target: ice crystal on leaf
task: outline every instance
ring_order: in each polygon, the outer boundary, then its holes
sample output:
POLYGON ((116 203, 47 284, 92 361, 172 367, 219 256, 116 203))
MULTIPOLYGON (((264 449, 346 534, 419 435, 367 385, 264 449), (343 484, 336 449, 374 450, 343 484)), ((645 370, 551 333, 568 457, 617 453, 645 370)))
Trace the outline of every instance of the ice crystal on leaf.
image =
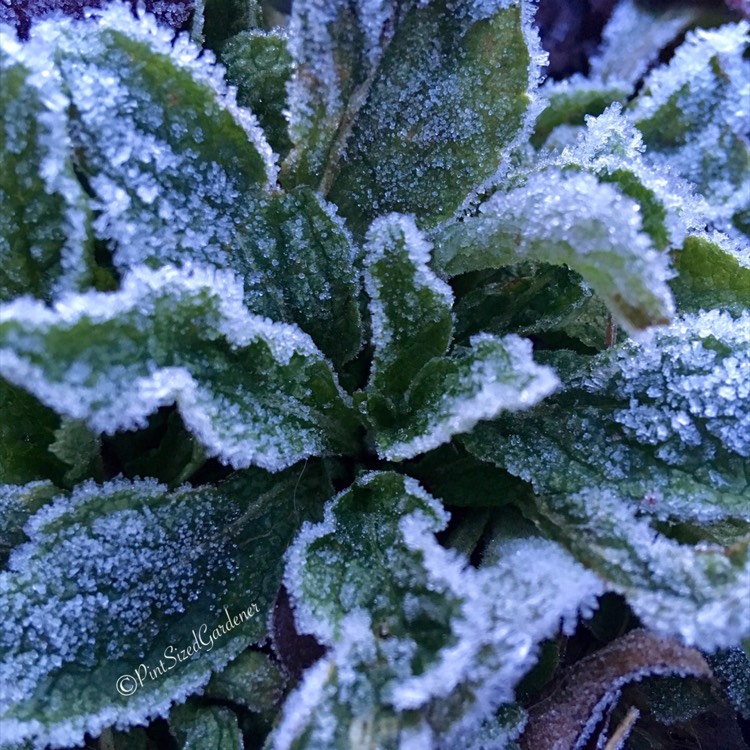
POLYGON ((741 733, 731 708, 746 714, 750 628, 750 214, 747 22, 720 26, 700 8, 649 8, 621 0, 587 75, 538 86, 544 60, 527 0, 294 0, 289 27, 269 29, 256 0, 196 2, 190 39, 123 3, 34 23, 27 41, 0 27, 0 612, 0 744, 9 748, 82 745, 142 749, 167 735, 178 748, 298 750, 536 750, 616 744, 616 703, 626 682, 648 674, 708 677, 704 651, 719 677, 724 726, 741 733), (597 654, 579 659, 577 650, 596 644, 597 654))
POLYGON ((329 363, 299 328, 250 315, 242 304, 242 288, 229 274, 211 270, 179 270, 168 267, 152 272, 142 266, 127 277, 117 293, 90 293, 62 298, 52 309, 23 298, 0 308, 0 371, 8 380, 29 391, 60 414, 86 420, 95 431, 105 433, 145 426, 146 417, 162 406, 176 403, 186 424, 211 454, 239 469, 255 464, 274 471, 309 456, 352 449, 357 421, 329 363))

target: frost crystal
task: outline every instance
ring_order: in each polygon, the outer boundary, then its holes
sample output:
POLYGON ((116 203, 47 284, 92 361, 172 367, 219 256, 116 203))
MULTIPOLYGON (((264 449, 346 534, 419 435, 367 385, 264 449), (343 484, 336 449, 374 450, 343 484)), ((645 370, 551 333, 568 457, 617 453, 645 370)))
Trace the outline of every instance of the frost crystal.
POLYGON ((0 309, 0 373, 61 414, 86 421, 95 431, 107 433, 144 426, 146 417, 162 406, 176 402, 185 423, 209 452, 237 468, 256 464, 275 472, 306 456, 341 451, 351 448, 356 421, 331 369, 310 338, 295 326, 272 322, 248 313, 242 303, 243 287, 228 273, 202 269, 179 270, 168 267, 153 272, 141 267, 125 278, 120 292, 66 296, 51 309, 22 298, 0 309), (331 420, 339 423, 328 433, 331 420))

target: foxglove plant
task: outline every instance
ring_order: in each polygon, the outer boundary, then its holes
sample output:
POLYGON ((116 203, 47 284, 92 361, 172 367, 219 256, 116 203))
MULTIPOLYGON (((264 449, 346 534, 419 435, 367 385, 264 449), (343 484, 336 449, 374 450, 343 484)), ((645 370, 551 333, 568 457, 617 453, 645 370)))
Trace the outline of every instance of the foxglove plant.
POLYGON ((727 748, 741 746, 741 723, 750 719, 750 106, 750 27, 745 21, 701 30, 698 10, 648 12, 625 0, 616 9, 589 74, 539 86, 544 58, 526 0, 295 0, 288 30, 262 30, 259 14, 228 4, 237 33, 219 45, 220 65, 203 40, 221 39, 209 7, 196 9, 191 40, 117 3, 78 19, 42 19, 23 42, 10 27, 0 27, 0 612, 0 745, 5 748, 71 747, 97 736, 98 747, 365 749, 624 747, 638 714, 625 686, 648 677, 674 675, 671 723, 685 720, 686 685, 711 685, 727 748), (604 649, 586 658, 565 657, 562 646, 586 631, 604 649), (670 61, 658 65, 660 52, 690 29, 670 61))

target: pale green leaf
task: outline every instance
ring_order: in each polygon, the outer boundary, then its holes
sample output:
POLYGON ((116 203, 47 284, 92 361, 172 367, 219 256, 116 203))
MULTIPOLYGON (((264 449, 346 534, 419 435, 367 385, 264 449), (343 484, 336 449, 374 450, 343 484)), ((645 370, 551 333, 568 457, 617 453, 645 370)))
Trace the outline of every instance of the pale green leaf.
POLYGON ((297 468, 276 477, 258 469, 238 474, 217 487, 185 488, 172 492, 153 481, 115 481, 101 486, 88 483, 46 505, 25 524, 29 542, 13 550, 6 572, 0 573, 0 606, 7 619, 0 637, 0 735, 10 743, 30 738, 37 747, 81 744, 85 731, 95 736, 112 723, 124 728, 167 713, 171 705, 207 684, 213 670, 221 669, 248 645, 265 639, 267 618, 280 582, 282 553, 304 518, 315 518, 322 499, 329 495, 328 485, 317 465, 310 464, 302 476, 297 468))
POLYGON ((91 478, 99 480, 103 479, 103 467, 100 452, 101 447, 99 437, 92 432, 84 422, 63 417, 59 428, 54 432, 55 440, 49 447, 50 452, 68 467, 63 478, 66 486, 71 486, 87 478, 91 478))
POLYGON ((28 519, 40 508, 54 497, 58 492, 57 488, 50 482, 44 481, 38 481, 22 485, 0 484, 0 569, 4 569, 10 550, 28 540, 23 530, 28 519))
POLYGON ((21 294, 32 295, 49 301, 55 294, 83 288, 92 281, 92 250, 89 202, 75 175, 71 155, 67 116, 68 101, 64 94, 59 77, 31 51, 20 44, 8 28, 0 29, 0 302, 21 294))
POLYGON ((239 469, 253 464, 277 471, 307 456, 345 452, 354 448, 357 420, 331 368, 310 338, 295 326, 272 322, 248 313, 242 304, 243 288, 229 274, 208 270, 178 270, 166 267, 158 271, 137 270, 126 278, 121 291, 66 297, 52 309, 24 299, 0 309, 0 375, 28 391, 62 415, 86 421, 94 431, 108 433, 145 426, 147 416, 160 407, 176 403, 186 427, 197 437, 209 454, 239 469))
POLYGON ((643 231, 639 204, 613 185, 602 183, 592 175, 550 169, 530 176, 526 184, 504 193, 497 193, 483 205, 481 215, 450 226, 435 234, 434 261, 436 266, 451 275, 487 268, 497 268, 526 260, 567 265, 581 275, 607 304, 620 323, 630 330, 668 321, 673 311, 673 302, 666 280, 671 276, 667 257, 656 250, 650 237, 643 231))

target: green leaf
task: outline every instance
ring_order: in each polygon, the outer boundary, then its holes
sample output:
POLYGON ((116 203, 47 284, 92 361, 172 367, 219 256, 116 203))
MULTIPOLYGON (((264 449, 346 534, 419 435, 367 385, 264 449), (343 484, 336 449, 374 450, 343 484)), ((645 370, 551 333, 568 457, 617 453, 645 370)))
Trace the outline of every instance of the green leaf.
POLYGON ((85 732, 95 735, 112 723, 124 728, 167 713, 173 700, 179 702, 207 683, 213 670, 221 669, 250 644, 266 637, 266 621, 280 582, 282 553, 303 519, 316 517, 321 501, 330 491, 319 466, 310 463, 302 476, 296 468, 276 477, 257 469, 235 475, 218 487, 185 488, 172 492, 152 481, 116 481, 100 486, 87 482, 69 496, 60 496, 27 521, 25 529, 30 541, 12 553, 7 572, 0 573, 0 605, 8 620, 0 638, 0 677, 5 688, 0 703, 0 733, 9 743, 31 738, 37 746, 81 744, 85 732))
POLYGON ((66 110, 68 106, 59 78, 28 48, 20 45, 10 30, 0 30, 0 302, 22 294, 29 294, 48 301, 57 293, 84 288, 92 281, 93 250, 90 235, 90 213, 88 200, 75 175, 71 158, 66 110))
POLYGON ((559 382, 553 371, 533 362, 531 342, 511 334, 502 338, 480 333, 470 339, 470 348, 456 351, 452 357, 435 359, 425 365, 415 378, 406 394, 406 412, 392 425, 379 425, 375 437, 378 454, 387 460, 398 461, 429 451, 450 440, 453 435, 469 432, 481 420, 493 419, 502 412, 528 409, 556 390, 559 382))
POLYGON ((714 312, 681 320, 671 328, 649 334, 640 344, 631 342, 587 361, 570 357, 567 389, 540 409, 504 417, 491 425, 482 425, 463 440, 471 452, 532 483, 536 496, 524 505, 549 537, 562 541, 574 555, 605 578, 615 591, 622 592, 644 624, 660 633, 679 635, 683 640, 709 650, 733 644, 750 632, 750 614, 743 603, 750 594, 750 510, 747 503, 747 478, 750 467, 750 433, 747 400, 750 394, 741 375, 750 361, 750 318, 731 319, 727 314, 714 312))
POLYGON ((632 110, 633 119, 643 134, 649 161, 658 166, 668 165, 672 170, 694 184, 710 203, 710 217, 721 221, 747 210, 750 204, 750 149, 747 139, 747 115, 737 103, 746 99, 750 76, 750 62, 747 58, 749 27, 745 22, 716 29, 690 33, 667 65, 657 69, 650 74, 632 110))
POLYGON ((179 750, 242 750, 243 742, 236 715, 229 709, 221 706, 203 706, 190 702, 174 708, 170 713, 169 721, 172 734, 176 737, 179 750))
POLYGON ((469 348, 456 351, 450 358, 440 356, 447 351, 452 331, 452 290, 432 272, 428 265, 430 249, 411 218, 394 214, 375 221, 369 233, 366 254, 365 286, 369 295, 374 353, 366 404, 367 413, 373 427, 376 448, 381 458, 398 461, 423 453, 449 441, 454 434, 469 431, 479 420, 492 418, 502 411, 528 407, 553 391, 558 382, 550 370, 534 364, 531 354, 531 344, 513 335, 501 339, 487 334, 473 336, 469 348))
POLYGON ((453 321, 452 312, 453 294, 449 286, 429 269, 431 247, 417 228, 413 218, 394 214, 375 221, 369 231, 365 250, 366 256, 365 287, 370 299, 369 305, 374 351, 368 388, 389 400, 390 408, 397 409, 402 396, 416 375, 427 362, 446 353, 451 340, 453 321))
POLYGON ((0 569, 4 569, 11 550, 29 539, 23 529, 28 519, 40 508, 48 502, 57 494, 58 490, 51 482, 39 481, 22 485, 0 484, 0 569))
POLYGON ((196 436, 209 454, 239 469, 253 464, 276 471, 308 456, 345 452, 355 447, 357 419, 330 366, 308 336, 295 327, 248 314, 242 303, 242 288, 229 274, 208 270, 180 271, 167 267, 155 272, 141 268, 125 278, 121 292, 66 297, 52 309, 23 298, 0 309, 0 375, 28 390, 62 415, 85 420, 96 433, 141 427, 158 407, 176 403, 186 427, 196 436))
POLYGON ((742 251, 741 245, 718 233, 710 235, 692 235, 687 237, 681 250, 674 254, 674 262, 678 275, 671 284, 679 309, 685 312, 722 308, 737 316, 750 308, 750 260, 742 251))
POLYGON ((497 193, 483 205, 481 214, 439 231, 433 238, 435 243, 434 260, 436 266, 451 275, 488 268, 497 268, 526 260, 567 265, 582 276, 607 304, 614 315, 629 331, 668 321, 673 311, 673 301, 666 281, 670 275, 667 258, 656 251, 650 237, 642 231, 639 205, 614 186, 600 182, 592 175, 551 169, 530 176, 526 184, 504 193, 497 193))
POLYGON ((260 0, 200 0, 203 5, 203 13, 204 17, 202 33, 205 37, 205 46, 217 52, 223 49, 223 45, 232 37, 242 32, 260 28, 262 24, 262 9, 260 0))
POLYGON ((228 40, 221 50, 220 60, 227 68, 226 78, 228 83, 237 87, 237 101, 239 105, 252 111, 257 117, 274 152, 283 157, 290 149, 291 143, 288 133, 288 124, 284 113, 286 104, 286 85, 292 73, 292 60, 288 50, 286 36, 277 31, 264 32, 255 30, 240 33, 228 40))
POLYGON ((87 478, 92 478, 101 482, 104 478, 103 464, 100 452, 101 447, 99 438, 88 427, 85 422, 66 418, 62 418, 60 427, 55 432, 55 440, 49 447, 49 451, 61 461, 69 467, 65 473, 63 480, 67 486, 71 486, 87 478))
POLYGON ((356 118, 347 113, 340 132, 341 154, 338 174, 330 180, 332 198, 357 232, 363 232, 375 217, 393 211, 415 214, 421 226, 432 226, 450 217, 477 187, 507 167, 510 152, 527 138, 536 111, 533 90, 536 84, 541 53, 529 20, 533 11, 524 1, 495 1, 478 4, 465 0, 454 3, 434 0, 428 4, 399 3, 391 25, 392 38, 372 78, 365 103, 355 102, 356 118))
POLYGON ((241 654, 219 673, 213 676, 206 689, 204 695, 209 698, 235 703, 255 712, 271 717, 283 695, 286 684, 286 679, 279 666, 267 655, 261 652, 248 650, 241 654))
POLYGON ((66 465, 48 450, 56 439, 55 432, 60 427, 60 419, 55 413, 25 391, 0 378, 0 483, 13 484, 23 484, 36 480, 50 479, 56 482, 61 480, 66 470, 66 465))
POLYGON ((268 199, 268 191, 275 181, 275 159, 253 115, 237 106, 221 77, 221 71, 199 57, 201 50, 182 36, 173 45, 171 32, 159 28, 147 18, 136 20, 124 6, 109 6, 94 23, 60 22, 40 26, 29 49, 57 66, 70 102, 72 144, 81 170, 86 177, 97 206, 96 233, 113 245, 115 263, 121 271, 144 261, 152 266, 194 260, 228 267, 245 228, 268 199))
POLYGON ((579 607, 590 606, 600 584, 555 545, 539 539, 502 539, 493 546, 492 561, 480 570, 470 568, 465 557, 439 546, 434 536, 448 521, 442 507, 413 480, 393 473, 370 473, 328 504, 322 524, 305 526, 288 553, 285 582, 291 596, 299 629, 330 647, 325 657, 306 673, 299 688, 289 698, 274 736, 273 748, 345 748, 349 737, 362 737, 356 747, 391 747, 410 741, 422 746, 461 746, 491 718, 495 708, 512 700, 512 687, 535 661, 537 643, 557 630, 562 617, 567 631, 579 607), (511 598, 520 605, 511 612, 506 605, 511 598))

